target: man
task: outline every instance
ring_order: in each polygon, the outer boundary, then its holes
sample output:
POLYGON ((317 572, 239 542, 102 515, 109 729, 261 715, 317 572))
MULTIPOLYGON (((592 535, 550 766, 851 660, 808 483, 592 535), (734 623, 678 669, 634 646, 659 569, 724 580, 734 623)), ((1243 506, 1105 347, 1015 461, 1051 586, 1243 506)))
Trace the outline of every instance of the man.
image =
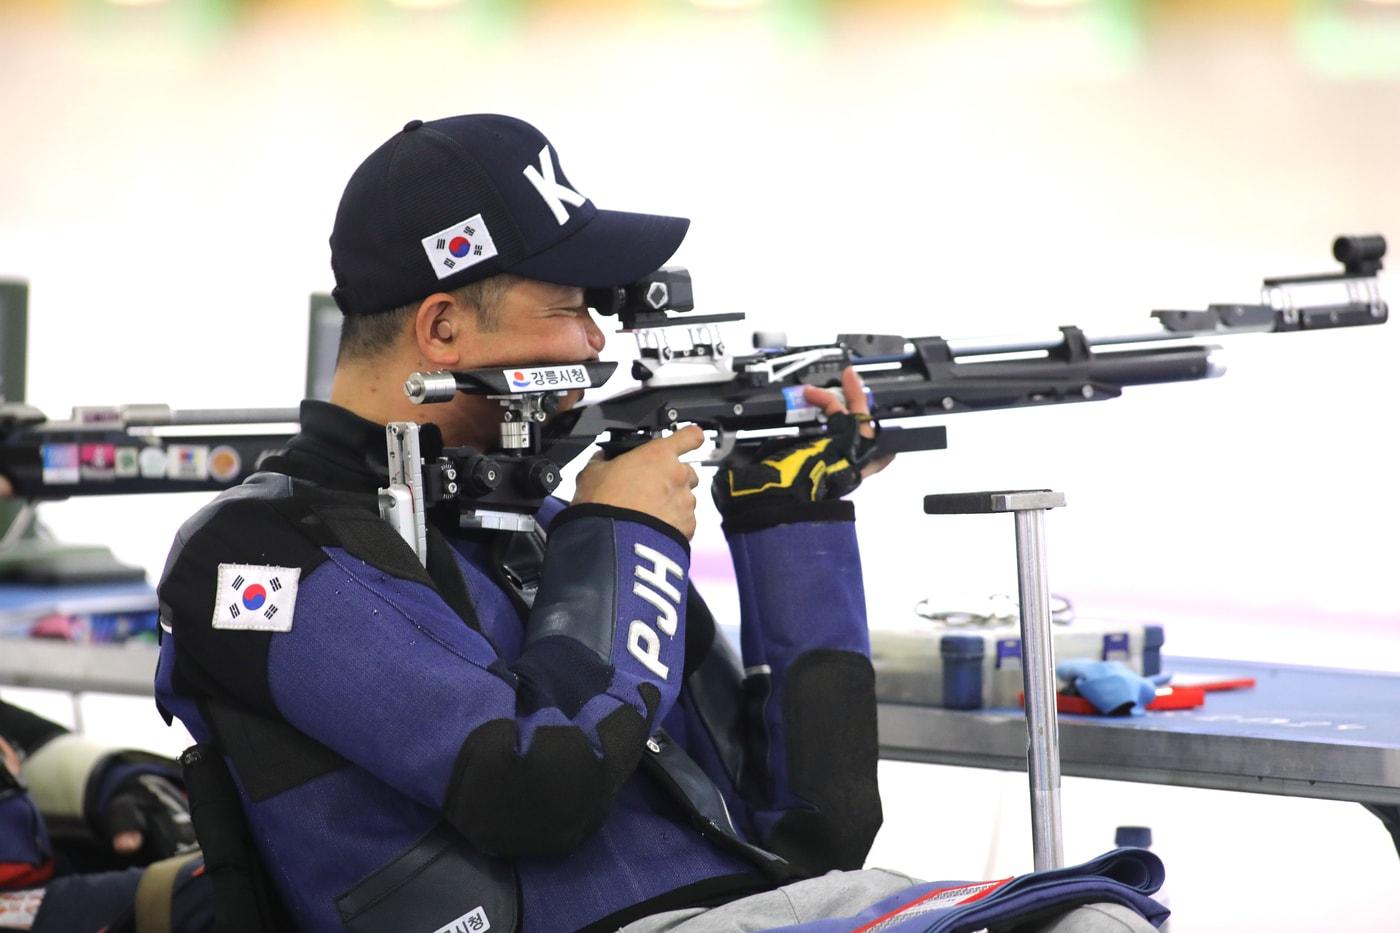
POLYGON ((378 514, 376 490, 387 484, 384 423, 422 421, 425 445, 496 447, 501 415, 492 401, 460 395, 445 405, 413 407, 400 388, 409 372, 576 362, 596 357, 605 340, 583 304, 583 287, 624 285, 659 268, 681 243, 688 220, 599 210, 570 185, 545 137, 511 117, 476 115, 408 125, 363 162, 345 189, 331 239, 336 299, 346 317, 331 403, 303 402, 301 435, 244 485, 221 496, 180 530, 159 589, 166 634, 156 681, 159 704, 228 760, 263 863, 299 929, 375 931, 655 929, 803 878, 806 916, 842 916, 910 885, 906 876, 859 870, 880 823, 873 681, 851 506, 835 497, 855 487, 871 434, 859 380, 848 370, 843 393, 807 390, 832 420, 832 433, 742 470, 721 470, 716 489, 742 595, 742 665, 688 582, 688 541, 695 527, 695 471, 680 460, 703 440, 693 425, 581 472, 572 505, 549 501, 538 515, 548 538, 430 526, 426 567, 378 514))
POLYGON ((165 930, 213 929, 209 891, 201 878, 187 806, 174 763, 143 752, 106 748, 22 708, 0 701, 0 930, 66 931, 129 928, 137 900, 161 907, 170 920, 165 930), (154 862, 160 865, 154 872, 143 869, 154 862))

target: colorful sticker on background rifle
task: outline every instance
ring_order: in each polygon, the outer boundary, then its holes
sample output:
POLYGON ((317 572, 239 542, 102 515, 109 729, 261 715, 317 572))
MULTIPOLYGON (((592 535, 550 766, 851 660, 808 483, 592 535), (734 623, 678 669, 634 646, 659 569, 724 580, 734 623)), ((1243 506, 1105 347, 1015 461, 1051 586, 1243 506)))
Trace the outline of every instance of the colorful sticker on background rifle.
POLYGON ((115 478, 115 469, 116 449, 114 444, 81 444, 80 449, 80 475, 83 480, 110 480, 115 478))
POLYGON ((804 386, 798 386, 788 386, 783 388, 783 396, 786 409, 785 423, 790 424, 817 420, 821 410, 807 402, 803 393, 804 386))
POLYGON ((75 444, 56 444, 54 445, 42 445, 42 479, 45 484, 76 484, 80 482, 80 465, 79 447, 75 444))
POLYGON ((217 629, 253 631, 288 632, 292 628, 295 602, 301 569, 267 565, 219 564, 212 626, 217 629))
POLYGON ((147 446, 140 451, 138 457, 139 472, 142 477, 148 479, 161 479, 166 477, 168 460, 165 450, 159 446, 147 446))
POLYGON ((481 215, 478 214, 422 239, 421 243, 438 280, 497 256, 497 251, 491 236, 481 215))
POLYGON ((115 451, 114 471, 117 478, 135 478, 140 475, 138 447, 117 447, 115 451))
POLYGON ((208 476, 208 447, 201 445, 169 445, 167 471, 170 479, 177 480, 206 480, 208 476))
POLYGON ((523 392, 576 389, 590 387, 592 383, 586 367, 581 365, 534 367, 501 370, 512 392, 523 392))
POLYGON ((237 478, 242 466, 241 457, 235 448, 222 444, 211 451, 208 458, 208 473, 214 479, 220 482, 231 482, 237 478))
POLYGON ((966 904, 985 899, 1014 879, 1009 877, 1000 880, 969 884, 935 890, 857 929, 853 933, 876 933, 898 926, 915 917, 937 911, 947 910, 966 904))

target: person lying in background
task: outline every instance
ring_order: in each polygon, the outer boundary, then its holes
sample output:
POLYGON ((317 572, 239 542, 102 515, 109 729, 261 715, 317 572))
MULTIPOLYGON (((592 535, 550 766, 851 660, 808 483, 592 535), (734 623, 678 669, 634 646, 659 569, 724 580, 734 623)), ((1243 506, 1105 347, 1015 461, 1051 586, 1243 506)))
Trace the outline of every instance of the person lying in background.
POLYGON ((177 762, 143 752, 106 747, 19 707, 0 701, 0 912, 0 929, 74 932, 160 929, 137 923, 138 891, 145 887, 148 897, 168 902, 162 913, 173 919, 163 929, 192 930, 213 929, 212 899, 205 881, 177 762))

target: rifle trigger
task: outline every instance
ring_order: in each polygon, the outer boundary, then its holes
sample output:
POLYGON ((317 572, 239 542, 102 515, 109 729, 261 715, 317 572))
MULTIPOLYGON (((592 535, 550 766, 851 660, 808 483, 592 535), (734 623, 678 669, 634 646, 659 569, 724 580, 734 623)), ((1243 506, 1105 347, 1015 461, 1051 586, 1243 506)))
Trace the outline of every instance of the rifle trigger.
POLYGON ((737 439, 737 434, 719 429, 716 435, 715 448, 710 457, 701 462, 701 466, 719 466, 731 455, 735 448, 737 439))

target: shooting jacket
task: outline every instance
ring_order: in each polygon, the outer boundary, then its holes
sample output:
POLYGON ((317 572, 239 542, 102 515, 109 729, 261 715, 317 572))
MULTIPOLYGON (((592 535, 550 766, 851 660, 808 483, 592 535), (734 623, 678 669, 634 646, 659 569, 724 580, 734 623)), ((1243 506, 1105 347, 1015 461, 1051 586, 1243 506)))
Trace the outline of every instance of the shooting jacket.
POLYGON ((689 544, 673 529, 641 513, 593 504, 546 503, 539 516, 548 533, 481 532, 429 525, 427 568, 378 514, 376 490, 387 483, 384 429, 327 403, 302 405, 302 432, 243 485, 221 495, 180 530, 159 587, 164 634, 156 681, 159 707, 182 721, 197 741, 217 743, 234 775, 257 850, 300 930, 381 931, 612 929, 661 910, 717 904, 798 878, 861 865, 880 823, 874 690, 852 508, 845 502, 806 503, 729 519, 726 527, 741 598, 743 663, 689 583, 689 544))

